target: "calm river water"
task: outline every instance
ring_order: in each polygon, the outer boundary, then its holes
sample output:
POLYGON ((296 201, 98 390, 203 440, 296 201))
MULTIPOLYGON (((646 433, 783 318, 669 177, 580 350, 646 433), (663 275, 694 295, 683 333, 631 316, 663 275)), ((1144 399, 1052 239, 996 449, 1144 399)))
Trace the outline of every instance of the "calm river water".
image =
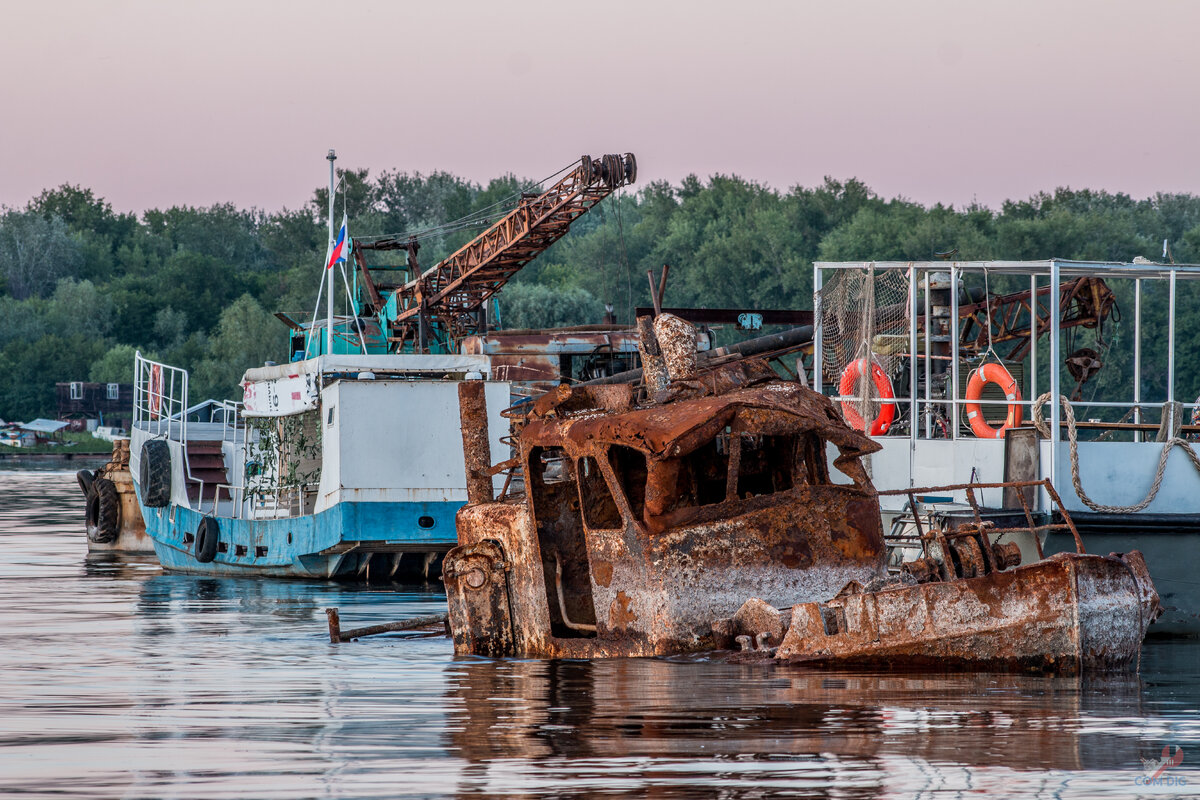
POLYGON ((1082 680, 997 674, 891 675, 731 665, 704 659, 547 662, 453 658, 449 640, 382 637, 336 646, 328 644, 323 608, 337 605, 348 627, 444 611, 441 586, 366 589, 341 584, 207 579, 163 574, 153 559, 118 561, 87 558, 80 498, 72 472, 0 470, 0 796, 15 797, 236 798, 527 796, 766 798, 800 796, 840 798, 995 796, 1065 798, 1200 795, 1200 644, 1194 641, 1152 641, 1144 646, 1141 676, 1082 680), (1184 757, 1147 788, 1142 759, 1158 758, 1166 745, 1184 757))

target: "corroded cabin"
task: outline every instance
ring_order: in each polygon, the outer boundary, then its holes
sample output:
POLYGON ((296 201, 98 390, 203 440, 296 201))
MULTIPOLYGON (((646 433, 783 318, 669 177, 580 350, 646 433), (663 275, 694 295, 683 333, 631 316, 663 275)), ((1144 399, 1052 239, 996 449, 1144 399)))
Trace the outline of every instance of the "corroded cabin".
POLYGON ((469 382, 460 389, 468 469, 474 471, 476 489, 457 517, 458 545, 445 558, 445 577, 456 652, 495 655, 585 657, 665 654, 710 649, 720 638, 713 621, 731 617, 749 596, 779 607, 827 599, 852 580, 866 583, 884 572, 885 549, 876 493, 859 459, 879 446, 846 426, 830 401, 796 383, 780 381, 763 361, 741 361, 696 374, 694 380, 672 383, 670 396, 636 406, 631 386, 559 387, 513 416, 517 456, 505 466, 523 475, 524 491, 493 500, 486 456, 471 453, 472 416, 480 412, 469 382), (831 474, 827 450, 837 449, 831 474))

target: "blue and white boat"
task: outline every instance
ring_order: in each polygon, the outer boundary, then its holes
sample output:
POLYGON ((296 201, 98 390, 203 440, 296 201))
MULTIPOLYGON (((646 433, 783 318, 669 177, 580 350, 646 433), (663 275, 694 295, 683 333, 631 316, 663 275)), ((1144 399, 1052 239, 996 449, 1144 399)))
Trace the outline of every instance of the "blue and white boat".
MULTIPOLYGON (((245 402, 207 402, 189 408, 187 372, 137 356, 130 467, 147 531, 159 560, 167 570, 197 574, 329 578, 340 576, 387 577, 418 570, 427 575, 432 562, 456 542, 454 516, 466 496, 456 389, 459 379, 485 379, 489 366, 486 356, 414 355, 322 356, 285 365, 251 369, 245 374, 245 402)), ((509 402, 509 383, 488 381, 489 431, 495 461, 507 458, 508 422, 498 414, 509 402)))
MULTIPOLYGON (((292 329, 292 363, 251 368, 243 375, 243 401, 209 401, 189 406, 187 371, 137 356, 130 467, 147 532, 165 569, 198 574, 330 578, 338 576, 388 577, 415 565, 427 576, 440 555, 456 544, 455 513, 467 498, 456 385, 463 380, 485 380, 492 464, 508 459, 508 422, 500 415, 513 398, 510 381, 494 381, 486 342, 465 343, 488 332, 488 302, 510 277, 565 233, 573 221, 616 189, 635 180, 636 162, 631 154, 582 158, 542 191, 516 193, 513 206, 478 236, 426 271, 417 266, 420 235, 350 239, 345 221, 335 235, 333 208, 335 195, 334 152, 330 151, 329 254, 323 267, 326 317, 306 323, 279 314, 292 329), (346 291, 347 316, 334 316, 334 276, 339 272, 346 291), (404 252, 404 265, 370 264, 367 256, 386 257, 387 252, 404 252)), ((546 336, 536 352, 553 354, 568 381, 572 354, 598 359, 599 344, 584 337, 565 344, 546 336)), ((620 369, 622 342, 605 340, 606 368, 620 369)))

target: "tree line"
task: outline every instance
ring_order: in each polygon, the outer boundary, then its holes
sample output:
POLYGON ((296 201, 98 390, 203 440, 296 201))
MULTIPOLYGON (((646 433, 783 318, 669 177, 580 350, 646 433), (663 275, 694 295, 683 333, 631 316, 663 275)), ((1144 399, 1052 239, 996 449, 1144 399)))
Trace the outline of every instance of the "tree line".
MULTIPOLYGON (((692 175, 677 183, 655 182, 611 196, 575 223, 569 234, 524 269, 499 295, 499 323, 508 329, 601 322, 608 303, 619 322, 630 322, 635 306, 651 305, 646 271, 672 265, 665 301, 675 307, 810 308, 813 260, 923 260, 957 248, 959 259, 1159 259, 1166 239, 1177 262, 1200 262, 1200 196, 1164 193, 1141 199, 1101 191, 1061 189, 1003 203, 1002 208, 927 206, 901 198, 883 199, 860 181, 827 179, 820 186, 778 190, 731 175, 702 179, 692 175)), ((44 191, 21 208, 0 209, 0 419, 23 419, 54 414, 54 382, 78 380, 128 382, 135 350, 190 370, 192 399, 237 396, 240 376, 248 366, 287 359, 287 328, 272 315, 279 310, 307 319, 313 309, 326 246, 327 189, 317 189, 300 207, 272 212, 226 204, 124 213, 86 187, 65 185, 44 191)), ((343 171, 335 208, 347 211, 352 237, 422 232, 421 265, 427 268, 463 244, 536 184, 507 174, 482 185, 444 172, 343 171)), ((1180 354, 1200 344, 1200 320, 1192 287, 1182 284, 1176 335, 1180 354)), ((1166 324, 1164 302, 1155 302, 1152 289, 1145 322, 1152 358, 1166 324)), ((1117 369, 1096 386, 1115 390, 1128 366, 1117 358, 1117 369)), ((1200 392, 1200 377, 1181 376, 1180 393, 1200 392)), ((1163 387, 1165 367, 1144 377, 1151 392, 1163 387)), ((1123 288, 1117 292, 1132 318, 1131 298, 1123 288)))

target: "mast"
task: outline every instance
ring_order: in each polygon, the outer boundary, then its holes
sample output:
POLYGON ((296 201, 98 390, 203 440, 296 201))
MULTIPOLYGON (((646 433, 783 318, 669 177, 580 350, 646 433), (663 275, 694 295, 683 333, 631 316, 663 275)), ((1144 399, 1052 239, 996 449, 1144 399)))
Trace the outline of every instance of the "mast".
POLYGON ((325 355, 332 355, 333 339, 333 295, 334 289, 333 272, 328 263, 328 258, 332 256, 336 233, 334 216, 335 194, 335 162, 337 157, 335 150, 329 149, 327 157, 330 173, 329 183, 328 214, 329 242, 326 268, 327 290, 326 295, 327 317, 325 355))

